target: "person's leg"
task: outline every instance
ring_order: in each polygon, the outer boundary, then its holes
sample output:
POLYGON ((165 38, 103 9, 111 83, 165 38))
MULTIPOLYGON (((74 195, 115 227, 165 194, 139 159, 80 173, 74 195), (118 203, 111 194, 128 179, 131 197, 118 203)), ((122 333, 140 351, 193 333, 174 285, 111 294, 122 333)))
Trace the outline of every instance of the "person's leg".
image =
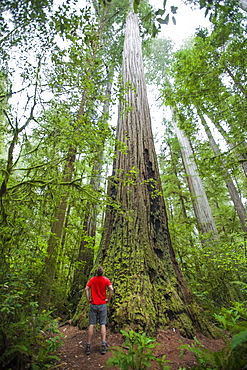
POLYGON ((93 334, 95 323, 96 325, 96 315, 95 310, 93 305, 91 303, 90 307, 89 316, 89 320, 88 337, 88 341, 86 345, 85 354, 88 355, 90 354, 90 346, 93 334))
POLYGON ((94 325, 89 325, 88 332, 88 340, 86 346, 85 353, 86 355, 90 355, 90 347, 93 334, 94 329, 94 325))
POLYGON ((106 325, 101 325, 101 338, 102 342, 105 342, 106 340, 106 325))
POLYGON ((102 346, 101 350, 101 354, 103 355, 105 354, 107 350, 106 337, 106 324, 107 312, 107 308, 106 304, 102 305, 101 304, 100 311, 100 316, 101 334, 102 346))
POLYGON ((91 344, 91 342, 93 334, 94 329, 94 325, 89 325, 88 332, 88 339, 87 343, 90 344, 91 344))

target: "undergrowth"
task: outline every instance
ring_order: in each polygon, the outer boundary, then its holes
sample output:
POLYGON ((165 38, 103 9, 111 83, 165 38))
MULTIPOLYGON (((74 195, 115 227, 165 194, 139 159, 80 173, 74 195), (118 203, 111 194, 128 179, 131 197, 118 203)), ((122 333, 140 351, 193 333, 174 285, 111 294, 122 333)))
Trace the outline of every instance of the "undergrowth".
POLYGON ((246 302, 240 303, 235 301, 230 308, 222 308, 220 313, 215 316, 221 328, 228 331, 230 333, 235 335, 230 339, 226 336, 224 337, 225 345, 220 351, 213 352, 205 348, 203 344, 198 341, 197 338, 194 338, 194 343, 189 345, 188 344, 180 346, 181 350, 181 357, 185 350, 192 352, 195 356, 199 364, 192 368, 195 370, 247 370, 247 315, 246 302))
POLYGON ((54 354, 62 343, 61 335, 58 330, 57 322, 53 318, 51 312, 38 312, 38 304, 34 299, 34 291, 32 282, 20 279, 17 281, 13 279, 8 281, 0 287, 0 366, 1 370, 10 369, 16 369, 20 370, 28 368, 34 370, 42 370, 50 367, 52 363, 59 359, 54 354))
POLYGON ((121 370, 145 370, 151 366, 150 361, 155 361, 158 365, 161 370, 170 370, 170 366, 164 364, 168 362, 165 355, 161 358, 157 358, 153 353, 153 351, 159 344, 155 342, 155 339, 149 337, 144 333, 137 333, 132 330, 128 332, 121 330, 121 332, 125 337, 125 341, 122 347, 117 346, 110 348, 115 355, 107 360, 107 367, 112 366, 117 366, 121 370))

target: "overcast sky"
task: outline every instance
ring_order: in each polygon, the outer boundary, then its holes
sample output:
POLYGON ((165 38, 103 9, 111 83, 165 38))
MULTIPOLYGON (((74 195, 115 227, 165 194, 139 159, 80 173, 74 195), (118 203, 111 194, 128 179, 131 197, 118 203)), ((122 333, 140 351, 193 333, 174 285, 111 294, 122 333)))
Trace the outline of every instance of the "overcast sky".
MULTIPOLYGON (((200 10, 199 8, 193 10, 190 5, 186 5, 180 0, 167 0, 166 9, 171 15, 170 8, 172 6, 178 7, 177 12, 175 16, 176 20, 176 24, 175 26, 170 18, 169 25, 162 25, 161 32, 159 36, 171 38, 178 48, 186 39, 193 35, 198 27, 209 27, 210 23, 209 19, 204 17, 205 9, 200 10)), ((163 4, 164 0, 149 0, 150 4, 156 9, 160 8, 163 9, 163 4)))

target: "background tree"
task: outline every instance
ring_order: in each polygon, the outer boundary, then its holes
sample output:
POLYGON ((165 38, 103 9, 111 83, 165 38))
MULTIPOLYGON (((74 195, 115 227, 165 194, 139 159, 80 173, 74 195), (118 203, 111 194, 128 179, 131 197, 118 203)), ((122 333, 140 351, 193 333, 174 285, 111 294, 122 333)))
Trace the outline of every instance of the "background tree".
MULTIPOLYGON (((200 119, 195 110, 193 103, 205 107, 214 99, 214 110, 211 104, 206 113, 214 111, 210 116, 218 125, 229 141, 228 131, 223 121, 222 116, 229 121, 231 114, 226 113, 227 106, 224 101, 222 92, 217 95, 218 91, 224 91, 224 84, 226 80, 222 81, 222 69, 217 71, 217 65, 210 60, 207 64, 202 56, 207 52, 207 42, 204 37, 196 49, 197 40, 186 45, 186 52, 182 50, 176 54, 182 56, 175 61, 176 69, 166 61, 167 54, 162 52, 166 41, 162 40, 155 40, 149 48, 151 52, 146 57, 148 83, 156 83, 161 95, 165 84, 165 105, 171 105, 175 108, 179 107, 177 129, 189 138, 191 149, 190 154, 186 160, 190 161, 194 157, 194 164, 206 191, 207 197, 219 231, 219 237, 216 249, 214 243, 208 243, 207 247, 201 245, 202 239, 200 240, 195 232, 195 224, 192 218, 184 217, 184 214, 191 215, 191 206, 186 202, 187 194, 183 188, 185 176, 183 171, 178 172, 176 167, 176 182, 168 170, 171 162, 162 154, 160 160, 164 193, 168 199, 168 216, 173 244, 177 257, 181 264, 182 269, 193 291, 205 308, 210 309, 212 313, 216 309, 209 303, 211 298, 216 305, 228 304, 229 300, 242 299, 241 293, 231 281, 239 280, 238 268, 241 272, 244 254, 241 246, 243 242, 243 236, 230 202, 222 175, 219 170, 219 161, 211 150, 204 132, 199 124, 200 119), (177 95, 166 79, 170 74, 172 82, 175 75, 175 88, 182 93, 177 95), (233 239, 238 247, 236 259, 231 251, 233 239), (223 267, 223 255, 227 254, 232 255, 223 267), (189 57, 193 52, 193 47, 197 50, 193 59, 189 57), (235 260, 235 269, 230 268, 231 261, 235 260), (181 224, 181 219, 186 227, 186 231, 181 224), (191 82, 187 85, 187 78, 191 82)), ((227 165, 231 173, 238 174, 239 170, 233 170, 233 164, 240 155, 234 159, 232 151, 220 155, 221 158, 227 159, 227 165)), ((228 36, 233 25, 224 26, 216 28, 210 37, 216 41, 216 36, 228 29, 228 36)), ((241 41, 243 29, 243 20, 242 15, 236 19, 235 26, 238 30, 241 41)), ((217 45, 217 52, 225 52, 225 47, 221 49, 222 39, 218 38, 217 45)), ((244 191, 241 185, 244 178, 240 172, 240 186, 237 191, 238 193, 244 191)), ((170 139, 170 135, 164 137, 163 142, 165 148, 170 139)), ((231 42, 236 43, 238 38, 231 37, 231 42)), ((224 14, 218 17, 221 23, 224 18, 224 14)), ((158 95, 157 102, 162 101, 161 96, 158 95)), ((245 282, 245 274, 240 278, 245 282)), ((166 157, 170 155, 166 148, 166 157)), ((159 110, 159 115, 166 111, 159 110)), ((233 150, 236 145, 232 144, 233 150)))
POLYGON ((188 185, 191 192, 194 211, 196 216, 199 231, 207 238, 207 233, 212 242, 213 239, 218 238, 217 231, 215 223, 208 200, 202 181, 198 173, 197 167, 193 157, 193 152, 189 140, 183 132, 178 128, 176 121, 176 116, 174 113, 174 127, 179 141, 184 165, 186 170, 188 185))

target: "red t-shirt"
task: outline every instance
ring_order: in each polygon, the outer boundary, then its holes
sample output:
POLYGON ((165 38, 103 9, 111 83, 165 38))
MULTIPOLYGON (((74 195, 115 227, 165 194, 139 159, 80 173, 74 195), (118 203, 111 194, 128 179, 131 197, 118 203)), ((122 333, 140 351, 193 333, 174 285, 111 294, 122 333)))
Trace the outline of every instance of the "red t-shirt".
POLYGON ((96 276, 92 278, 91 278, 87 284, 87 286, 91 288, 91 294, 92 298, 91 303, 95 305, 106 304, 106 300, 105 302, 106 296, 106 287, 112 285, 112 284, 109 279, 104 276, 96 276))

